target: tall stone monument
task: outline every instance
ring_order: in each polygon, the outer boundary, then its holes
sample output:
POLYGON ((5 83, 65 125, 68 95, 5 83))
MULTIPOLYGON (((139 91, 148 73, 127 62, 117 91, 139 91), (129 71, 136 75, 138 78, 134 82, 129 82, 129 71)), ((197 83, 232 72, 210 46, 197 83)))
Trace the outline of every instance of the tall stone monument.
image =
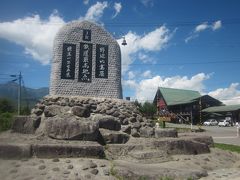
POLYGON ((50 88, 50 95, 84 96, 93 97, 101 97, 122 99, 121 74, 121 55, 120 48, 116 40, 106 31, 100 26, 87 21, 75 21, 70 23, 69 23, 60 29, 55 38, 54 43, 51 77, 50 88))

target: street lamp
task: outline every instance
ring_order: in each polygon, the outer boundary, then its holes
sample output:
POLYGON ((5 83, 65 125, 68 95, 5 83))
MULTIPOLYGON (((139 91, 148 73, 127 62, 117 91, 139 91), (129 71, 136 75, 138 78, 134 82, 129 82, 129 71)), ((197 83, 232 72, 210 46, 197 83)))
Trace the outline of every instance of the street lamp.
POLYGON ((123 39, 122 44, 123 46, 127 45, 127 43, 125 37, 123 35, 123 39))

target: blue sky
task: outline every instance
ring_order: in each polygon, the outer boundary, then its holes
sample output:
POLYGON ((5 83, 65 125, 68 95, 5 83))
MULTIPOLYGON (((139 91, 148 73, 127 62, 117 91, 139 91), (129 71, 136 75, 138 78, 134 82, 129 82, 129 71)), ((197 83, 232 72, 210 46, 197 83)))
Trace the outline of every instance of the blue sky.
POLYGON ((28 0, 1 0, 0 11, 0 83, 4 83, 10 80, 9 74, 18 74, 21 70, 26 86, 36 88, 49 86, 53 39, 60 27, 73 20, 86 20, 93 21, 105 27, 121 45, 121 37, 125 36, 128 46, 121 46, 122 56, 122 81, 124 97, 129 96, 140 101, 153 100, 157 86, 188 89, 199 91, 203 94, 208 94, 228 104, 240 104, 240 34, 240 0, 205 0, 201 1, 185 0, 120 0, 116 1, 72 0, 65 1, 51 0, 32 1, 28 0))

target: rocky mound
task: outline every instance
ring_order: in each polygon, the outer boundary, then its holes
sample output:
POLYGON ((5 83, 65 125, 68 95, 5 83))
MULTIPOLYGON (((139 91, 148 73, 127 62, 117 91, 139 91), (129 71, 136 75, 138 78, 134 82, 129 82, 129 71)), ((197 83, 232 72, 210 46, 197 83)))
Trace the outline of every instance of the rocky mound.
POLYGON ((129 139, 130 136, 137 137, 177 137, 177 132, 174 130, 162 130, 154 128, 154 124, 151 120, 144 118, 136 106, 131 102, 119 99, 99 98, 94 98, 74 96, 45 96, 40 102, 36 104, 32 112, 31 116, 27 117, 23 116, 17 117, 13 126, 13 131, 23 133, 32 133, 43 134, 51 138, 62 140, 74 140, 97 141, 101 144, 122 143, 126 143, 129 139))

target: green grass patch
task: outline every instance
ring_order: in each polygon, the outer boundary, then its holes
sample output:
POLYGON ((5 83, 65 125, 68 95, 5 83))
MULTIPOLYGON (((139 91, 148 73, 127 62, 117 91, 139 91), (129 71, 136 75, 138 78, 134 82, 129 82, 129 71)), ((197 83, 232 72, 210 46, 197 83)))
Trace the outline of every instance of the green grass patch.
POLYGON ((224 150, 226 150, 234 152, 240 153, 240 146, 234 145, 224 144, 218 143, 214 143, 214 147, 224 150))

